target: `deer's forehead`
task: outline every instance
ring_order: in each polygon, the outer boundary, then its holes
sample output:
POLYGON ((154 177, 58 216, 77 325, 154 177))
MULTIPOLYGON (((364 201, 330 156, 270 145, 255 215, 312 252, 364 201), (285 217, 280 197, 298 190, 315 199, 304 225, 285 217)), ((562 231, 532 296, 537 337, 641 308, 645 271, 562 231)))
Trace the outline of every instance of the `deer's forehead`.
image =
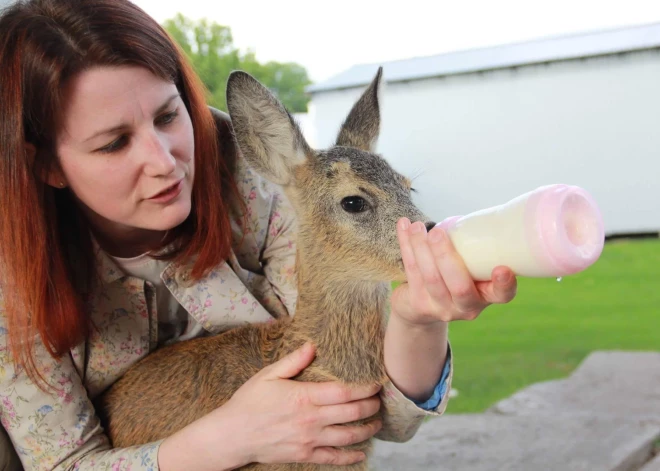
POLYGON ((326 178, 337 179, 345 179, 358 180, 376 186, 404 186, 408 185, 409 181, 391 168, 389 164, 381 157, 377 155, 351 149, 342 149, 339 151, 330 152, 320 154, 318 161, 322 168, 322 172, 326 178))

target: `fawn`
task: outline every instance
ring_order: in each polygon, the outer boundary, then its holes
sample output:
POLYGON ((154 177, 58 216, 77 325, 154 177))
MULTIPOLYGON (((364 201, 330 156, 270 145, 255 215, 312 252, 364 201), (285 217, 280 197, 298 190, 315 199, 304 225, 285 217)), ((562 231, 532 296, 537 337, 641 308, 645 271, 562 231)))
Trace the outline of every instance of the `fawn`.
MULTIPOLYGON (((101 396, 98 407, 113 445, 121 447, 145 443, 166 437, 225 403, 237 389, 259 370, 310 341, 315 344, 317 355, 312 364, 294 379, 305 381, 339 380, 349 384, 385 383, 386 379, 382 349, 390 282, 405 279, 396 230, 397 219, 405 216, 412 221, 429 221, 411 201, 410 181, 392 169, 382 157, 373 153, 380 128, 379 92, 382 68, 352 108, 340 129, 335 145, 324 151, 311 150, 297 124, 282 104, 263 86, 248 74, 238 71, 231 73, 227 86, 227 103, 238 147, 251 166, 265 178, 282 187, 294 208, 298 219, 297 248, 298 298, 295 315, 271 323, 242 326, 214 336, 180 342, 162 348, 138 362, 101 396)), ((250 464, 245 468, 277 470, 319 470, 329 466, 309 464, 268 465, 250 464)), ((372 445, 370 441, 352 446, 369 454, 372 445)), ((368 469, 366 461, 346 468, 355 470, 368 469)), ((435 223, 425 222, 429 229, 435 223)))

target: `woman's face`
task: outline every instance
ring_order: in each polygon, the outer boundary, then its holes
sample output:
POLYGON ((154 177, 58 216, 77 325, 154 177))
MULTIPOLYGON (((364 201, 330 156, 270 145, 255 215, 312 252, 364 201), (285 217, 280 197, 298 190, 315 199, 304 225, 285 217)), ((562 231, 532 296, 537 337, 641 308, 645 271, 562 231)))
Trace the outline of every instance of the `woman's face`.
POLYGON ((67 90, 63 126, 58 134, 56 148, 61 170, 50 176, 49 183, 55 187, 68 186, 73 193, 99 236, 112 246, 151 244, 166 231, 182 223, 189 216, 194 172, 194 139, 191 119, 175 85, 159 78, 142 68, 125 66, 116 68, 102 67, 90 69, 75 77, 67 90))

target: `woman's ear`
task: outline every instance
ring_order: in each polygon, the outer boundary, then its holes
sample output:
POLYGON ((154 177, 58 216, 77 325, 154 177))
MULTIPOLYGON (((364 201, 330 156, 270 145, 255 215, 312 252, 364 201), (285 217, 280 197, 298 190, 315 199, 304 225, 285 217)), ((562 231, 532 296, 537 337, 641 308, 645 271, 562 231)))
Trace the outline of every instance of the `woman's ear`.
POLYGON ((54 188, 63 189, 67 186, 66 179, 65 181, 64 177, 59 169, 54 169, 48 173, 47 177, 45 180, 46 183, 54 188))
POLYGON ((50 169, 44 168, 36 169, 35 165, 37 150, 33 144, 25 142, 25 145, 27 161, 30 169, 34 171, 36 170, 37 176, 40 180, 52 187, 62 189, 66 187, 66 181, 62 172, 57 164, 50 166, 50 169))

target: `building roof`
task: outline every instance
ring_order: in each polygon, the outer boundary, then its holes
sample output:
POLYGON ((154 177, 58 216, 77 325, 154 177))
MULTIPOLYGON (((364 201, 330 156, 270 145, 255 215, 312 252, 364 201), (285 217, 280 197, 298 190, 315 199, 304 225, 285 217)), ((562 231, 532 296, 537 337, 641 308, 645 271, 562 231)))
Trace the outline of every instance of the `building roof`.
POLYGON ((474 72, 540 63, 613 54, 655 48, 660 48, 660 23, 650 24, 547 38, 525 42, 468 50, 423 57, 419 57, 376 64, 359 64, 325 81, 310 86, 306 91, 313 93, 367 85, 373 78, 379 65, 383 65, 383 72, 387 82, 407 81, 449 75, 474 72))

